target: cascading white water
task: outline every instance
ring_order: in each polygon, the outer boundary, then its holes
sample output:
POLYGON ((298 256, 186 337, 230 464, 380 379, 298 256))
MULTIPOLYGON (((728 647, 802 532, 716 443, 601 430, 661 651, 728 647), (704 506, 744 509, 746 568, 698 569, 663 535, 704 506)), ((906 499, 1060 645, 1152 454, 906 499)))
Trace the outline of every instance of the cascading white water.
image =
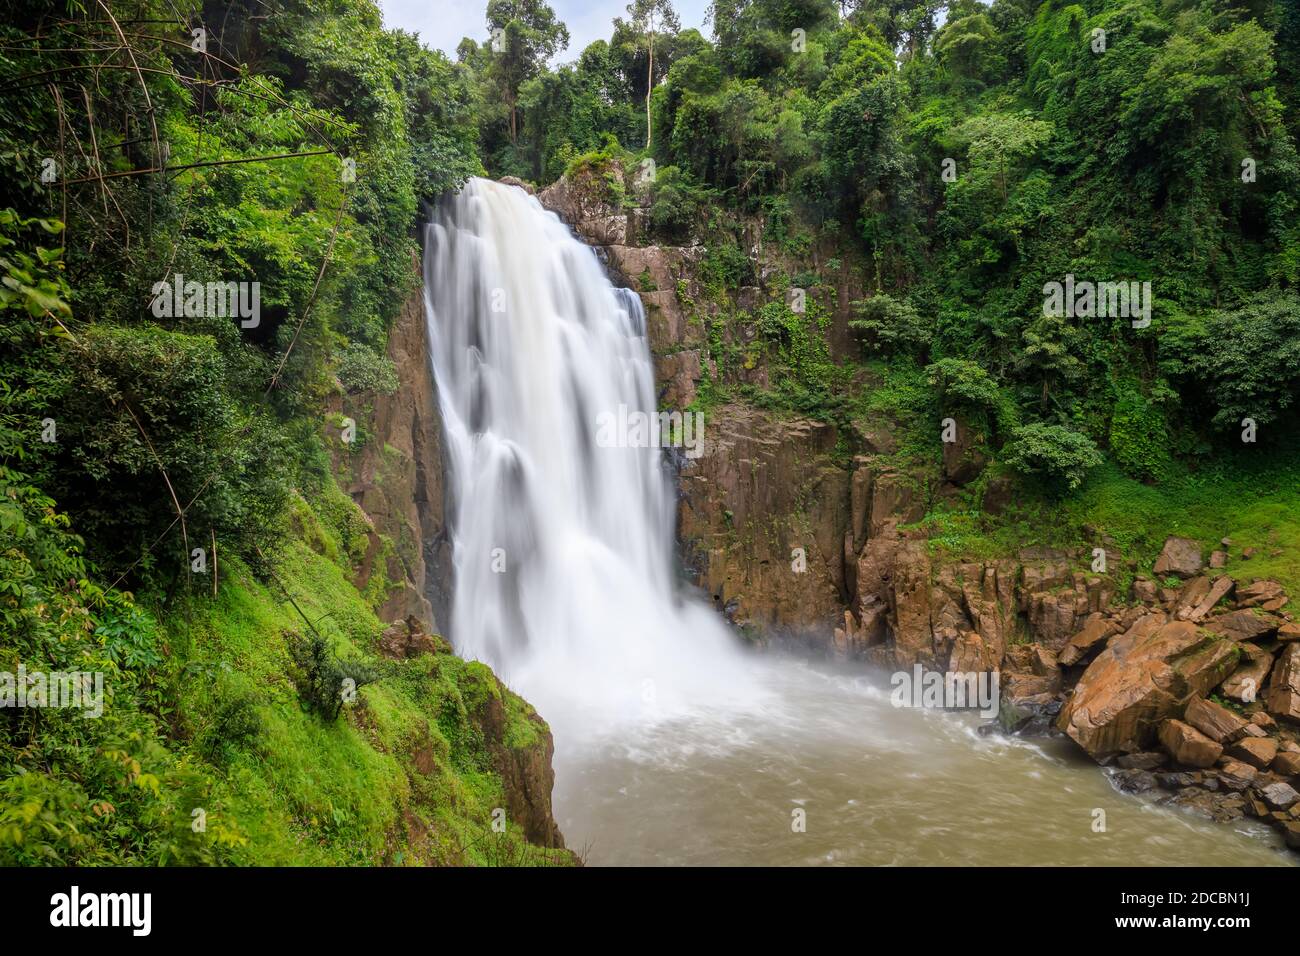
POLYGON ((440 203, 426 233, 424 279, 433 368, 447 440, 454 572, 451 637, 462 654, 488 662, 564 733, 582 732, 618 718, 672 714, 686 704, 748 693, 747 667, 716 614, 676 593, 672 576, 673 491, 660 448, 611 446, 597 439, 601 417, 656 410, 652 367, 640 299, 609 282, 595 256, 561 221, 520 188, 475 178, 440 203))

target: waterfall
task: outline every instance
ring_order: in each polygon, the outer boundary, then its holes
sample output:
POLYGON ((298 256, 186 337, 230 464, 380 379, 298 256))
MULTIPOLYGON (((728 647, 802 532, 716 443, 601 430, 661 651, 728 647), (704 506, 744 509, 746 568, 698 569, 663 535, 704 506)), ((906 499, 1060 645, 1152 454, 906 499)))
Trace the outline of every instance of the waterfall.
POLYGON ((488 663, 557 727, 557 736, 600 728, 613 721, 670 715, 701 702, 749 694, 747 663, 715 613, 677 592, 672 571, 675 498, 664 452, 644 441, 614 442, 599 437, 600 426, 657 412, 643 306, 635 293, 612 286, 591 249, 523 189, 474 178, 457 194, 444 197, 426 228, 424 264, 425 302, 434 377, 446 436, 454 582, 450 635, 460 654, 488 663))

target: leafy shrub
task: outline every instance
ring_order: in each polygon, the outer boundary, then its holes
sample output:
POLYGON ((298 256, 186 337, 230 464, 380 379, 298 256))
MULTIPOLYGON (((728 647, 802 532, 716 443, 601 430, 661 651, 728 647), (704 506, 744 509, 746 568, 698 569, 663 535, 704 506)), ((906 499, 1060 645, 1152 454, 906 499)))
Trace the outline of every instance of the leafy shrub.
POLYGON ((1058 491, 1063 488, 1073 491, 1081 485, 1090 470, 1100 465, 1104 459, 1093 441, 1085 435, 1059 425, 1037 422, 1017 427, 1002 450, 1002 460, 1009 466, 1025 475, 1035 475, 1045 480, 1048 485, 1058 491))
POLYGON ((400 383, 395 364, 388 357, 361 343, 353 342, 347 345, 343 352, 338 369, 339 380, 348 392, 372 391, 382 394, 390 394, 396 390, 400 383))
POLYGON ((717 296, 728 290, 733 292, 751 281, 753 276, 753 263, 741 248, 734 240, 725 239, 709 245, 707 252, 700 265, 701 283, 710 295, 717 296))
POLYGON ((1170 464, 1171 441, 1164 417, 1157 408, 1139 393, 1130 390, 1124 392, 1116 399, 1111 418, 1109 440, 1112 457, 1125 473, 1141 480, 1155 480, 1165 474, 1170 464))
POLYGON ((650 203, 648 213, 649 224, 656 233, 669 241, 680 242, 687 240, 697 221, 700 211, 711 199, 711 192, 696 185, 676 166, 669 165, 659 169, 650 188, 650 203))
POLYGON ((1291 291, 1259 294, 1241 308, 1213 312, 1200 327, 1170 341, 1171 349, 1182 359, 1182 365, 1203 388, 1208 399, 1216 409, 1213 420, 1218 427, 1232 428, 1248 417, 1261 424, 1279 421, 1300 392, 1300 294, 1291 291))
POLYGON ((337 720, 348 694, 378 679, 377 670, 360 663, 340 660, 324 636, 314 632, 308 637, 290 631, 285 636, 295 668, 292 676, 304 709, 316 714, 328 722, 337 720))
POLYGON ((908 301, 897 299, 887 293, 878 293, 872 297, 852 303, 855 317, 848 322, 850 329, 862 333, 868 347, 881 353, 906 352, 923 354, 933 335, 933 323, 925 317, 908 301))

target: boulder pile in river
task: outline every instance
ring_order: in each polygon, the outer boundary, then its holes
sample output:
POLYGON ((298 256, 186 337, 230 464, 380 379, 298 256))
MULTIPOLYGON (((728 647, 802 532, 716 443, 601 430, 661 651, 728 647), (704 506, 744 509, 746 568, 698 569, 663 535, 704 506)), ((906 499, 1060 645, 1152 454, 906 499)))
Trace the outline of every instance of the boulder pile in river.
MULTIPOLYGON (((1136 587, 1137 604, 1091 615, 1056 656, 1063 669, 1061 691, 1053 696, 1052 707, 1059 707, 1054 724, 1100 763, 1116 766, 1115 781, 1124 791, 1169 791, 1172 802, 1194 807, 1223 822, 1250 816, 1279 828, 1291 848, 1300 849, 1300 628, 1285 609, 1290 599, 1276 581, 1259 580, 1244 584, 1218 570, 1204 570, 1199 545, 1186 539, 1170 538, 1156 566, 1159 573, 1182 579, 1181 587, 1136 587)), ((1015 699, 1014 690, 1007 702, 1015 714, 1045 703, 1015 699)))

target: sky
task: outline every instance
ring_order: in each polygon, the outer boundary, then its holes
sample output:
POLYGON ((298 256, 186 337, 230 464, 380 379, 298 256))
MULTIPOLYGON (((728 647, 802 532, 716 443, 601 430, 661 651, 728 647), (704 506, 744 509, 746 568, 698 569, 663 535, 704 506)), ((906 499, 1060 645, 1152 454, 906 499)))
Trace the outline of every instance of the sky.
MULTIPOLYGON (((457 45, 465 35, 482 42, 488 39, 485 18, 487 0, 378 0, 387 27, 403 29, 418 34, 425 45, 442 50, 454 58, 457 45)), ((549 0, 557 15, 568 27, 571 39, 568 48, 557 56, 554 63, 574 61, 586 46, 598 39, 609 39, 614 16, 626 18, 627 0, 549 0)), ((704 26, 705 14, 710 0, 673 0, 682 28, 697 27, 707 38, 712 31, 704 26)))

